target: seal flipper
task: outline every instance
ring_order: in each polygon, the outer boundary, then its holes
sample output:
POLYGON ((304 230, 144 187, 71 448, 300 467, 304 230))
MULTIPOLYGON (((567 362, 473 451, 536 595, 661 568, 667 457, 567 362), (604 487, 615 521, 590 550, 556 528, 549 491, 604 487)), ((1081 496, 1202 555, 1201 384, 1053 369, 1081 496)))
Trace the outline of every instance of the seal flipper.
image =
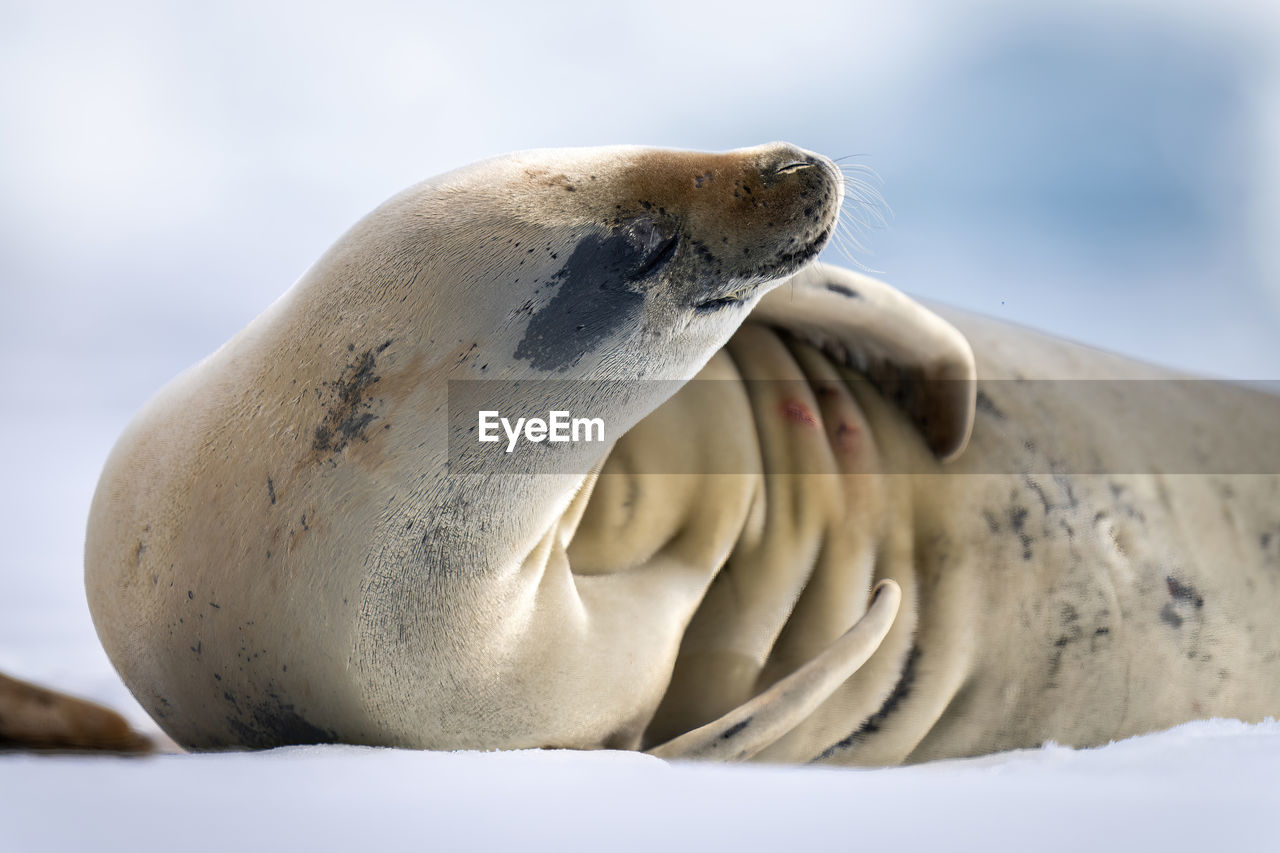
POLYGON ((22 681, 0 674, 0 750, 105 751, 129 754, 140 754, 152 751, 155 747, 147 737, 134 731, 122 716, 100 705, 22 681))
POLYGON ((716 720, 648 750, 648 754, 667 759, 748 760, 801 723, 872 656, 883 641, 894 621, 901 601, 901 589, 895 581, 885 579, 876 586, 867 611, 857 623, 816 657, 754 698, 716 720))
POLYGON ((831 357, 862 373, 887 397, 897 402, 916 423, 931 450, 944 461, 955 458, 964 450, 972 429, 976 403, 976 366, 972 349, 963 334, 949 323, 899 291, 879 281, 836 267, 812 264, 764 296, 748 320, 779 328, 823 350, 831 357))

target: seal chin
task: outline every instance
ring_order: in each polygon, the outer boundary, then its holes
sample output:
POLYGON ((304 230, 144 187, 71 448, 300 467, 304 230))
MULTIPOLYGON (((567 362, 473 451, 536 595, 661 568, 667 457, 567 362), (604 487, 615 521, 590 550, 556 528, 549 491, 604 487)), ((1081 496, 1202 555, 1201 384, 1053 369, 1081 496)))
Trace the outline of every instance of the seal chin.
POLYGON ((713 294, 693 302, 692 309, 695 316, 717 313, 727 309, 739 308, 751 304, 754 299, 781 283, 814 261, 830 239, 831 229, 827 228, 801 249, 780 257, 775 266, 751 282, 733 289, 713 294))

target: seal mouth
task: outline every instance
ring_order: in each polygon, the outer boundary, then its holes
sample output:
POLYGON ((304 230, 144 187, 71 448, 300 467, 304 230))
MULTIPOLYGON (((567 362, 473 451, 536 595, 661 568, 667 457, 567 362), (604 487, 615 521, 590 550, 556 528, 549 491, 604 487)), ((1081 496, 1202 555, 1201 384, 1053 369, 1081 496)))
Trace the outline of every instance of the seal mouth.
MULTIPOLYGON (((806 265, 817 257, 829 241, 833 231, 833 225, 829 224, 810 241, 794 252, 784 254, 780 256, 776 265, 779 270, 790 268, 784 275, 790 275, 806 265)), ((834 216, 838 215, 839 206, 836 206, 834 216)))
MULTIPOLYGON (((832 232, 829 227, 797 251, 780 256, 768 271, 762 273, 764 281, 777 281, 795 273, 817 257, 832 232)), ((729 307, 742 305, 756 294, 761 286, 759 277, 755 282, 745 285, 726 293, 722 293, 694 303, 693 310, 695 314, 707 314, 716 312, 729 307)))

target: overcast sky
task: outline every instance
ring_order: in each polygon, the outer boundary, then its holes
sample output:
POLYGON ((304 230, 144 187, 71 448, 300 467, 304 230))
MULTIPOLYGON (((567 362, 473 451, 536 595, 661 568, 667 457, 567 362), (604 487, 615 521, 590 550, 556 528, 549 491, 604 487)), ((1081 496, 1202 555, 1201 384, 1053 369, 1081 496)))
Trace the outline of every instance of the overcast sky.
POLYGON ((856 259, 905 290, 1185 368, 1239 378, 1280 377, 1280 273, 1275 236, 1280 218, 1280 30, 1274 3, 1216 4, 1213 12, 1169 2, 998 3, 822 2, 707 4, 685 1, 640 3, 360 4, 358 10, 328 3, 11 3, 0 4, 0 281, 9 309, 0 321, 9 361, 56 357, 61 383, 42 380, 26 390, 54 402, 87 377, 83 400, 132 410, 171 375, 216 347, 284 290, 341 231, 387 196, 423 177, 505 151, 539 146, 633 143, 720 149, 782 139, 874 168, 893 216, 888 227, 865 235, 856 259))

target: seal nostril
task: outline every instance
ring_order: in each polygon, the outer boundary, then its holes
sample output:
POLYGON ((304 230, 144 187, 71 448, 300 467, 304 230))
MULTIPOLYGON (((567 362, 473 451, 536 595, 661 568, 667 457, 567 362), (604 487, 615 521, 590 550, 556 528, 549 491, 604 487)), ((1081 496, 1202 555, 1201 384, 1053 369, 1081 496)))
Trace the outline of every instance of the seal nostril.
POLYGON ((814 164, 807 162, 797 161, 793 161, 784 164, 776 168, 775 172, 778 174, 787 174, 805 169, 812 168, 814 164))

